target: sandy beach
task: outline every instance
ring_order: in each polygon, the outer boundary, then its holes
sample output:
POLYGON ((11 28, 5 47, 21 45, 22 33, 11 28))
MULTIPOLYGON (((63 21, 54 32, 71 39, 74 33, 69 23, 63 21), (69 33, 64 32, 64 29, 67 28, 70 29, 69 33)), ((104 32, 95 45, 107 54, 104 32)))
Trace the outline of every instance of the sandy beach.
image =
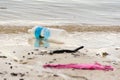
POLYGON ((120 0, 0 0, 0 80, 120 80, 120 0), (32 28, 37 26, 40 26, 37 30, 32 28), (41 26, 45 27, 47 27, 41 30, 41 26), (53 29, 58 29, 54 33, 53 29), (52 30, 49 32, 50 28, 52 30), (49 66, 52 65, 52 68, 49 66))
POLYGON ((65 41, 65 44, 61 44, 61 45, 50 43, 50 46, 47 48, 42 47, 36 48, 35 49, 34 44, 29 42, 29 38, 31 37, 29 34, 24 32, 14 33, 1 32, 0 37, 0 44, 1 42, 0 49, 0 61, 1 59, 0 66, 0 80, 120 80, 120 54, 120 45, 119 47, 120 41, 119 43, 120 37, 120 33, 116 31, 102 32, 95 32, 97 31, 91 32, 82 32, 75 30, 77 31, 71 31, 70 30, 69 35, 65 41), (88 70, 70 69, 59 69, 43 68, 44 63, 45 64, 60 64, 79 63, 77 64, 86 63, 94 63, 97 62, 103 65, 109 65, 113 67, 114 69, 113 71, 93 70, 88 70), (80 46, 84 46, 85 47, 74 54, 74 55, 70 53, 63 53, 50 55, 49 52, 53 50, 60 49, 74 49, 80 46), (107 53, 107 55, 106 55, 102 53, 107 53))

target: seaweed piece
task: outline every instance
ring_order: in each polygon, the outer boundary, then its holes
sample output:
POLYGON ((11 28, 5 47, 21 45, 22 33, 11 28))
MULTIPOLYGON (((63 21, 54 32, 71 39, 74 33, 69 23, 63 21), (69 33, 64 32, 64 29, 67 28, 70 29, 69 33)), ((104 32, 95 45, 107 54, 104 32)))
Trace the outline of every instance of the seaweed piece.
POLYGON ((52 55, 53 54, 66 53, 74 53, 83 48, 85 47, 83 46, 81 46, 73 50, 64 49, 60 50, 55 50, 49 53, 52 55))

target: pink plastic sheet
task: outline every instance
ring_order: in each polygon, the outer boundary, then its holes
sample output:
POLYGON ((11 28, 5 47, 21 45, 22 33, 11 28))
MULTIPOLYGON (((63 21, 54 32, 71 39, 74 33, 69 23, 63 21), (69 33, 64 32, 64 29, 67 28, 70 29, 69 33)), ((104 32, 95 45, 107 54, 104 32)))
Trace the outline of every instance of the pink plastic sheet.
POLYGON ((76 69, 89 70, 103 70, 107 71, 115 69, 111 66, 106 65, 102 65, 99 63, 95 63, 93 64, 46 64, 42 66, 45 68, 50 68, 63 69, 76 69))

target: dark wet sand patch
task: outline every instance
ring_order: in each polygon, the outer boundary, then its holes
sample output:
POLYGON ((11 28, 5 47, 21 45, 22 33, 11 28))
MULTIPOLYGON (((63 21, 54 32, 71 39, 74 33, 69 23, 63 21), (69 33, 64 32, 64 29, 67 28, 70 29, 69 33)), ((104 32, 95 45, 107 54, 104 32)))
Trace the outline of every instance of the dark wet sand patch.
MULTIPOLYGON (((102 26, 88 25, 61 25, 57 26, 53 25, 55 26, 46 26, 44 27, 54 28, 63 29, 69 32, 120 32, 120 26, 102 26)), ((21 33, 19 32, 27 33, 29 28, 30 29, 35 26, 14 26, 4 25, 0 25, 0 33, 21 33)))

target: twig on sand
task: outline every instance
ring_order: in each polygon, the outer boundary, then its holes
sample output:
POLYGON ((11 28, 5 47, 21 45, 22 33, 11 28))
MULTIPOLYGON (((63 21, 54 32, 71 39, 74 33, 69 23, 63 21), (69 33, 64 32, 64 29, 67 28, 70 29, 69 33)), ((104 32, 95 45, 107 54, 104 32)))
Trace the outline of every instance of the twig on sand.
POLYGON ((52 55, 55 54, 68 53, 74 53, 83 48, 85 47, 83 46, 81 46, 73 50, 61 49, 63 50, 55 50, 49 53, 50 54, 52 55))

